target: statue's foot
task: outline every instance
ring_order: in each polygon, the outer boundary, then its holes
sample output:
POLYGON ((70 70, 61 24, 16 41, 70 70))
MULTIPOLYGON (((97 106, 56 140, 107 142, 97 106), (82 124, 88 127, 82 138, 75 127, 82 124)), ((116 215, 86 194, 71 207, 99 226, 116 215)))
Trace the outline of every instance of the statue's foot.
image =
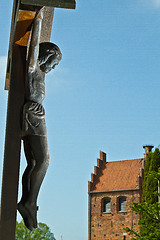
POLYGON ((18 210, 22 217, 24 221, 25 225, 28 229, 32 231, 33 229, 33 222, 32 217, 31 217, 29 212, 25 206, 20 202, 19 202, 17 206, 18 210))
POLYGON ((25 207, 29 213, 29 214, 32 219, 32 223, 34 228, 37 228, 37 210, 38 210, 36 205, 34 204, 25 203, 25 207))

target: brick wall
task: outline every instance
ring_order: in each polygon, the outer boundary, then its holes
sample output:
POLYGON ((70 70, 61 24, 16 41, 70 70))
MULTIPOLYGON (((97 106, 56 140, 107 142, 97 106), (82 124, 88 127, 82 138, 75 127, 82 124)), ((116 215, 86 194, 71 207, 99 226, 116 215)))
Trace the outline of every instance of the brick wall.
MULTIPOLYGON (((118 191, 102 193, 90 193, 89 200, 89 240, 119 240, 124 239, 123 234, 125 232, 122 228, 127 227, 134 228, 135 230, 139 230, 138 222, 139 218, 139 214, 136 213, 131 210, 130 207, 132 204, 132 202, 140 202, 140 193, 137 189, 132 191, 118 191), (102 204, 104 198, 106 198, 107 197, 111 199, 111 213, 103 213, 102 204), (118 213, 119 197, 123 196, 126 197, 126 212, 119 212, 118 213)), ((131 239, 131 236, 127 235, 125 240, 131 239)))

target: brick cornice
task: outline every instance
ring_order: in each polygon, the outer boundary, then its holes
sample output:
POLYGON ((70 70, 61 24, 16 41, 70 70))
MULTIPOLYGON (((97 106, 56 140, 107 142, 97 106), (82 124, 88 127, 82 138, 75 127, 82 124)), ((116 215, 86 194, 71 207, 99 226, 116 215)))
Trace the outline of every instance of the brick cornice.
POLYGON ((136 188, 138 189, 124 189, 120 190, 106 191, 88 191, 88 194, 92 194, 105 193, 119 192, 130 191, 140 191, 140 188, 136 188))

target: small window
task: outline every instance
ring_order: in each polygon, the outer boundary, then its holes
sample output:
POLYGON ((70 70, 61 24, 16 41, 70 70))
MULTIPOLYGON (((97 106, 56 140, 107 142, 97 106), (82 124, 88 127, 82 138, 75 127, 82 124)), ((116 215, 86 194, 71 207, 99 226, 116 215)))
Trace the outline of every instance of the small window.
POLYGON ((126 212, 126 197, 120 197, 119 200, 119 212, 126 212))
POLYGON ((105 198, 103 201, 103 212, 106 213, 110 213, 111 211, 111 203, 110 198, 105 198))

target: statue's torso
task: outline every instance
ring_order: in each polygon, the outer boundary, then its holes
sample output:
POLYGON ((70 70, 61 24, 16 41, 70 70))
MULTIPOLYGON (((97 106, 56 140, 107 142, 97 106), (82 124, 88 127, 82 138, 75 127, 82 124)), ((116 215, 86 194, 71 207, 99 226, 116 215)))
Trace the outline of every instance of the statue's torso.
POLYGON ((27 101, 31 101, 36 102, 42 104, 43 101, 45 97, 45 84, 43 76, 41 71, 38 66, 35 71, 31 72, 32 71, 28 71, 26 77, 26 91, 25 96, 27 101))

